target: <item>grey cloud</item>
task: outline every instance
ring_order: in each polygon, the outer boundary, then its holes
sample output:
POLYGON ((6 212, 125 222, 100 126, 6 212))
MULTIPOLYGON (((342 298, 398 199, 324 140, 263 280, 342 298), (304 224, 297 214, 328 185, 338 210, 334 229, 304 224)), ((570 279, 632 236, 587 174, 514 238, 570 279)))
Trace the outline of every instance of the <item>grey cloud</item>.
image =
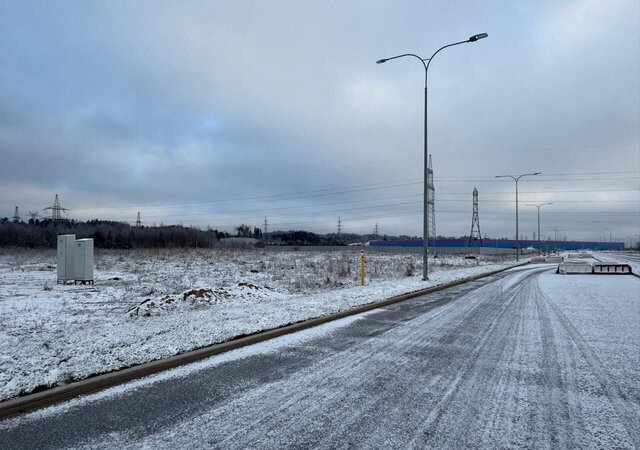
MULTIPOLYGON (((414 61, 397 61, 380 66, 374 60, 410 51, 428 55, 441 45, 486 30, 490 38, 441 53, 430 68, 429 115, 430 146, 436 167, 438 230, 444 234, 466 234, 470 219, 470 192, 480 183, 484 231, 494 235, 511 235, 511 184, 492 182, 492 175, 533 171, 548 173, 639 171, 640 114, 638 5, 631 1, 599 2, 514 2, 444 4, 431 2, 268 2, 243 3, 81 2, 43 4, 36 15, 28 3, 2 6, 0 24, 13 38, 1 45, 0 76, 0 130, 1 176, 4 183, 23 183, 22 198, 3 195, 0 211, 11 215, 14 203, 35 201, 30 185, 52 190, 65 187, 68 196, 82 198, 80 207, 185 203, 235 197, 245 198, 377 183, 399 184, 422 177, 422 109, 423 69, 414 61)), ((421 205, 348 211, 354 200, 373 206, 378 198, 406 196, 394 201, 406 204, 422 191, 418 184, 377 190, 349 192, 331 198, 344 205, 323 208, 321 198, 261 201, 262 208, 293 207, 291 211, 271 211, 275 221, 294 224, 308 219, 294 207, 315 205, 319 222, 308 227, 326 227, 330 217, 341 214, 348 225, 365 232, 377 221, 391 233, 421 233, 421 205)), ((638 179, 566 181, 560 175, 527 185, 543 191, 638 188, 638 179)), ((596 234, 599 225, 590 226, 578 215, 556 215, 578 238, 596 234)), ((220 220, 224 208, 215 204, 190 209, 202 222, 220 220)), ((236 209, 249 212, 228 217, 229 222, 260 219, 253 206, 239 201, 236 209)), ((585 194, 551 193, 531 197, 553 197, 566 208, 584 206, 559 200, 582 200, 585 194)), ((620 235, 637 232, 627 216, 608 218, 619 225, 620 235)), ((184 220, 186 208, 177 208, 164 222, 184 220)), ((613 193, 627 200, 639 199, 637 191, 613 193)), ((590 210, 604 211, 608 204, 594 202, 590 210)), ((632 202, 616 210, 638 208, 632 202)))

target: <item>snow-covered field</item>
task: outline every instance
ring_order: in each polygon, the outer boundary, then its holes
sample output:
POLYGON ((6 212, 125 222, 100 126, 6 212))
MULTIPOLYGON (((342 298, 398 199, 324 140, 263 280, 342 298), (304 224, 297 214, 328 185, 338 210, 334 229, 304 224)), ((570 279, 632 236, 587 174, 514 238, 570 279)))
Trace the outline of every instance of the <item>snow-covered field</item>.
POLYGON ((352 317, 234 351, 6 421, 0 422, 0 448, 45 448, 214 448, 348 447, 369 448, 563 448, 640 449, 640 356, 637 339, 640 334, 640 280, 631 276, 557 275, 551 263, 512 269, 486 283, 474 283, 352 317), (445 301, 434 309, 428 306, 438 301, 445 301))
POLYGON ((421 280, 421 255, 414 254, 366 253, 367 286, 360 286, 360 253, 354 251, 183 250, 96 251, 95 285, 56 285, 55 251, 4 249, 0 257, 0 401, 42 387, 62 384, 96 374, 150 361, 248 334, 378 301, 399 294, 508 266, 515 262, 485 258, 470 260, 454 256, 443 256, 433 260, 429 283, 421 280))

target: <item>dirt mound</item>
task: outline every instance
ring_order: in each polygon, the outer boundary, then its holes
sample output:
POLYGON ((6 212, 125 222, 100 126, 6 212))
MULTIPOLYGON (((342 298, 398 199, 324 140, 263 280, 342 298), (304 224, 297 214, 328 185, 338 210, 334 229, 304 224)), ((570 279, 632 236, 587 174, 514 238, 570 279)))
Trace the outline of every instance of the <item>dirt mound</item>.
POLYGON ((165 295, 165 296, 154 300, 149 298, 145 300, 135 307, 128 311, 129 315, 133 317, 143 317, 158 316, 177 309, 208 307, 222 300, 230 298, 231 294, 223 288, 212 289, 202 288, 200 289, 193 289, 185 292, 177 296, 165 295))
POLYGON ((232 295, 224 289, 221 288, 217 289, 195 289, 182 293, 183 301, 191 300, 192 303, 201 301, 214 300, 212 301, 229 298, 232 295))

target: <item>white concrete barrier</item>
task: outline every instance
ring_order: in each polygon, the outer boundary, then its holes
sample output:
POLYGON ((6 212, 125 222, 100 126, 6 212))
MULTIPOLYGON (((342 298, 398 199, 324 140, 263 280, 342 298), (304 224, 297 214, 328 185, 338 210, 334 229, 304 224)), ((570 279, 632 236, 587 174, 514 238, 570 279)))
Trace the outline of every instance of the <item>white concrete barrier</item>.
POLYGON ((563 274, 591 274, 593 270, 593 266, 589 263, 583 262, 564 262, 559 265, 558 273, 563 274))
POLYGON ((561 256, 547 256, 546 258, 545 256, 545 261, 548 263, 561 263, 563 260, 561 256))

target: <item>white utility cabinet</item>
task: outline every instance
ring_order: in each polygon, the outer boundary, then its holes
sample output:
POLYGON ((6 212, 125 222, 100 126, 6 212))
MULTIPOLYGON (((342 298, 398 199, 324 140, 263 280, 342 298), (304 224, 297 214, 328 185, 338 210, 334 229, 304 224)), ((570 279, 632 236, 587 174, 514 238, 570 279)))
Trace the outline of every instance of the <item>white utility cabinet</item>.
POLYGON ((74 280, 77 282, 88 283, 93 284, 94 252, 94 240, 90 238, 80 239, 75 241, 75 276, 74 280))
POLYGON ((76 237, 73 233, 66 235, 59 235, 57 238, 57 281, 63 283, 69 281, 73 281, 75 278, 75 247, 76 237))

